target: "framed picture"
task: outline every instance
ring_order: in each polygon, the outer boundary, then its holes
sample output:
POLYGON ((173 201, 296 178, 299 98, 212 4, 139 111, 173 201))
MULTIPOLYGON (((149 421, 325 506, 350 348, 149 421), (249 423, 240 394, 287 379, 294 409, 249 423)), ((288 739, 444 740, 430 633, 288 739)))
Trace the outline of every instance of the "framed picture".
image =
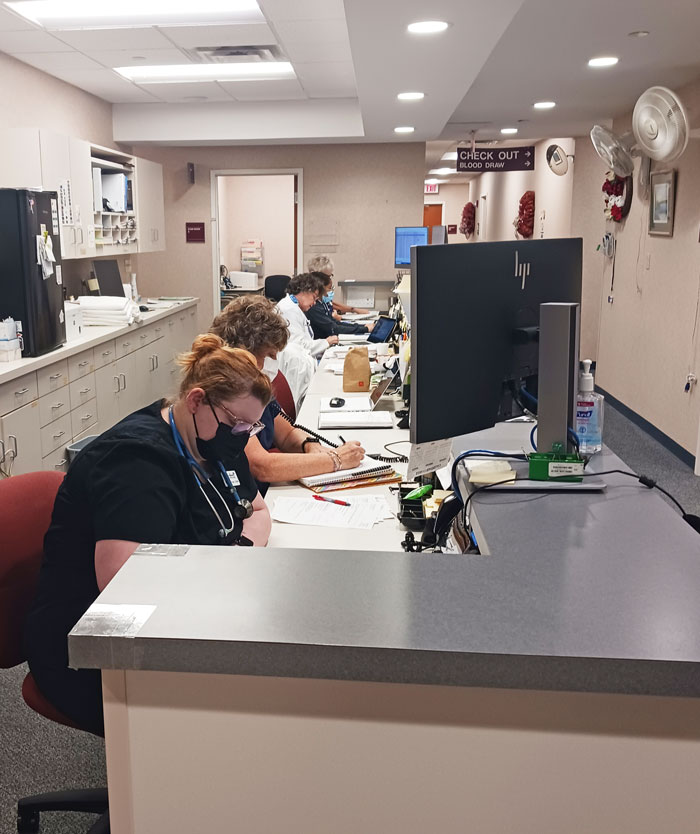
POLYGON ((650 197, 649 234, 671 236, 673 232, 675 201, 675 188, 676 170, 652 172, 650 178, 650 197))

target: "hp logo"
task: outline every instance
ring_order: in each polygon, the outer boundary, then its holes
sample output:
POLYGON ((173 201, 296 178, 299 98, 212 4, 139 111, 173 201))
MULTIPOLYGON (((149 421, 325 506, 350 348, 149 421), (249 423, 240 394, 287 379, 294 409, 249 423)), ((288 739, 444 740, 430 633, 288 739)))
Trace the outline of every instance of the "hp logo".
POLYGON ((515 252, 515 277, 521 278, 521 289, 524 291, 526 279, 530 274, 530 268, 531 264, 528 262, 520 262, 518 249, 515 252))

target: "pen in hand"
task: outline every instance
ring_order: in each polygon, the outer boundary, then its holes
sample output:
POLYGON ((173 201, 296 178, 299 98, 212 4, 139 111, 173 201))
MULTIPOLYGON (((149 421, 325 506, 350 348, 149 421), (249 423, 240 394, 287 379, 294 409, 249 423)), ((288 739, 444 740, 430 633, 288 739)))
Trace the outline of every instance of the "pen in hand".
POLYGON ((339 438, 342 444, 345 444, 346 442, 343 437, 339 435, 339 438))
POLYGON ((316 500, 330 503, 342 506, 350 507, 351 505, 350 503, 342 500, 329 498, 319 495, 314 494, 313 497, 316 500))

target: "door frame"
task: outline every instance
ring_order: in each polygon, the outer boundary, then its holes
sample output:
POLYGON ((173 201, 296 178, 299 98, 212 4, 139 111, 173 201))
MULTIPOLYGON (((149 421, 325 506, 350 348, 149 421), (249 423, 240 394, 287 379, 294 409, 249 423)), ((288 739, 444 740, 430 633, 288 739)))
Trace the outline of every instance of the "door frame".
POLYGON ((293 175, 297 186, 296 195, 295 227, 296 231, 295 246, 296 262, 293 270, 300 273, 300 259, 303 260, 303 168, 267 168, 265 169, 215 169, 210 172, 211 194, 212 262, 213 307, 215 316, 220 308, 220 282, 218 257, 219 253, 219 232, 218 177, 225 176, 254 176, 277 175, 293 175))

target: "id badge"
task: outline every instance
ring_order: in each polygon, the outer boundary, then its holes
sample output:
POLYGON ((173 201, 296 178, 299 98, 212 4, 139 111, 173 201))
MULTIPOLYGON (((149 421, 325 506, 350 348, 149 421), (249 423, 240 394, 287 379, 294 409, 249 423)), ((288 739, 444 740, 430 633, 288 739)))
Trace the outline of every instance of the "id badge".
POLYGON ((233 486, 236 487, 240 486, 240 481, 235 470, 227 470, 227 474, 233 486))

